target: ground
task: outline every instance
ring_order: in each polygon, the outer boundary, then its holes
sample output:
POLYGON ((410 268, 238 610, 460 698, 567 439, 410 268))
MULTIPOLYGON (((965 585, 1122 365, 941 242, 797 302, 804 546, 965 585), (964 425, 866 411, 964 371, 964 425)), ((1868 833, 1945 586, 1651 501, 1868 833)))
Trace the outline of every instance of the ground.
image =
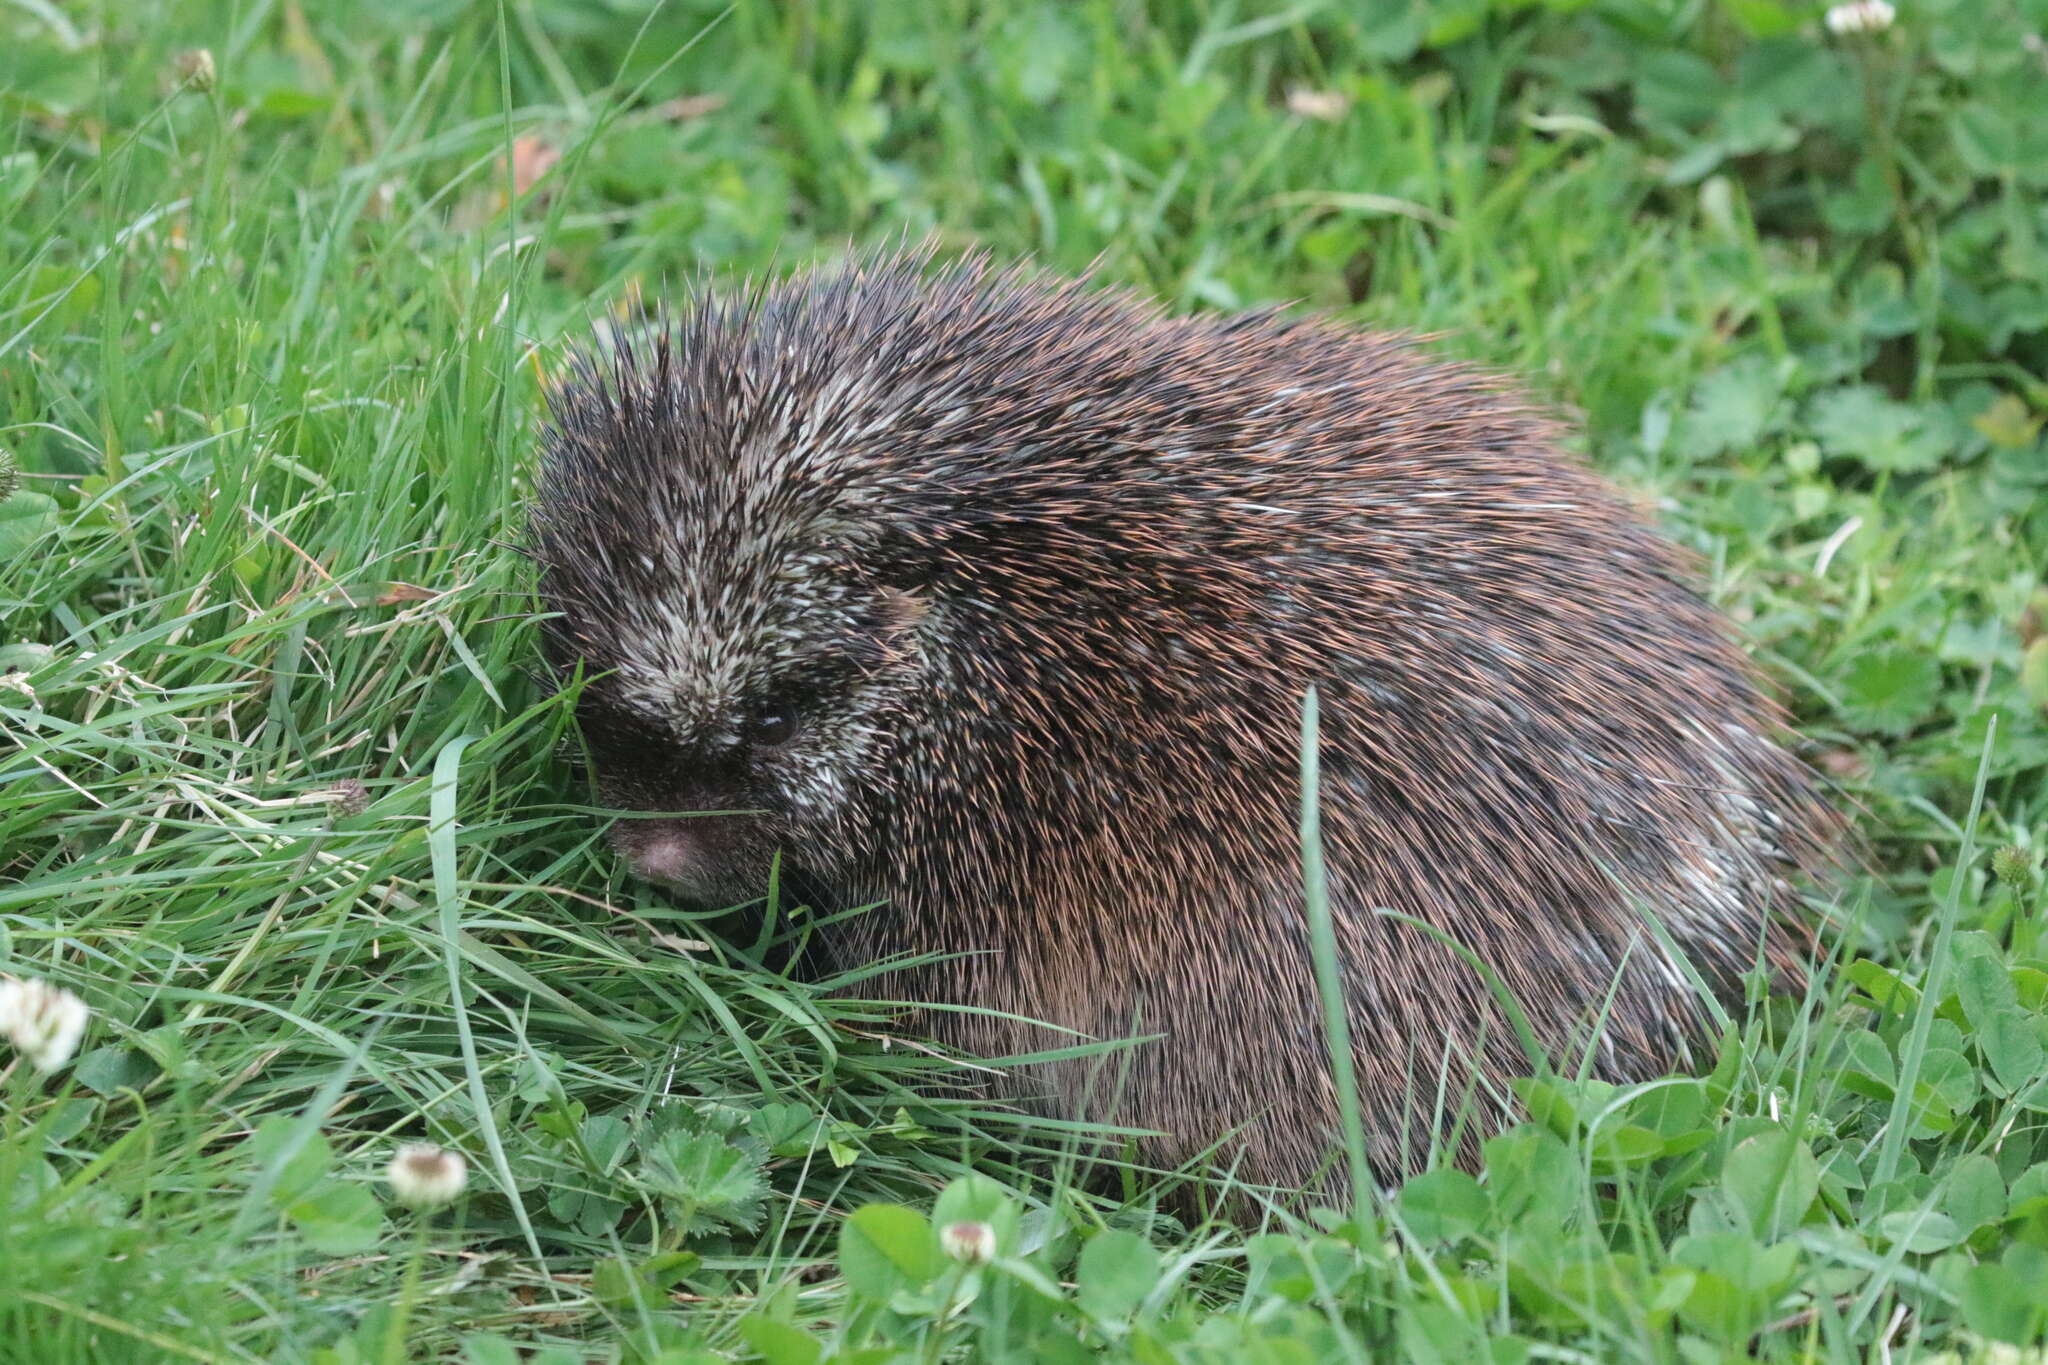
POLYGON ((19 476, 0 521, 0 970, 75 990, 93 1012, 80 1055, 47 1077, 20 1059, 0 1077, 0 1360, 273 1361, 869 1360, 1889 1359, 2039 1342, 2048 1300, 2048 978, 2038 851, 2048 832, 2048 383, 2048 80, 2040 0, 1823 7, 1789 0, 1166 5, 508 0, 504 4, 193 3, 9 8, 0 27, 0 441, 19 476), (926 235, 1132 284, 1186 311, 1296 301, 1500 367, 1568 419, 1583 454, 1651 504, 1750 642, 1862 838, 1856 867, 1822 896, 1834 954, 1805 998, 1754 1003, 1691 1073, 1627 1092, 1556 1077, 1526 1091, 1532 1122, 1493 1141, 1479 1173, 1437 1169, 1364 1207, 1258 1234, 1172 1220, 1136 1173, 1114 1198, 1073 1187, 1075 1134, 917 1084, 949 1063, 883 1040, 887 1010, 777 975, 762 949, 619 875, 569 762, 565 707, 530 676, 533 607, 516 544, 541 376, 595 317, 710 273, 773 271, 857 243, 926 235), (468 1191, 441 1211, 402 1209, 382 1179, 396 1144, 420 1139, 466 1155, 468 1191))

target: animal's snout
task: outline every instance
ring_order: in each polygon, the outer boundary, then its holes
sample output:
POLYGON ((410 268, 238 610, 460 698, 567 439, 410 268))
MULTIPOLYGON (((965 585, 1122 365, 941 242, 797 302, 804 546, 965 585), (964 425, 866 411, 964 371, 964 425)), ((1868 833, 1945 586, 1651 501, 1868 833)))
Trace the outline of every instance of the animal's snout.
POLYGON ((629 840, 628 856, 637 874, 650 880, 686 886, 700 877, 705 869, 704 838, 691 826, 699 822, 665 821, 629 840))
POLYGON ((726 818, 712 816, 680 819, 623 819, 615 825, 611 836, 616 847, 624 855, 637 876, 671 887, 692 899, 714 899, 730 875, 728 839, 721 837, 726 818))

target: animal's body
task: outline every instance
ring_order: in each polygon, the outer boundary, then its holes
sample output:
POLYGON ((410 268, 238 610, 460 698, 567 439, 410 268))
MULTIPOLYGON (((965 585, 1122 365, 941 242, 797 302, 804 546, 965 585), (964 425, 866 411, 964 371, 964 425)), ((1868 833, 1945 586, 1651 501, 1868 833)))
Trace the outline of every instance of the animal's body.
POLYGON ((1595 1074, 1618 1080, 1657 1074, 1679 1059, 1703 1018, 1694 979, 1727 994, 1758 961, 1781 974, 1804 952, 1795 885, 1826 859, 1834 825, 1725 623, 1692 587, 1688 563, 1609 487, 1561 453, 1554 429, 1487 378, 1395 339, 1272 314, 1170 319, 1129 296, 916 257, 879 259, 685 307, 660 335, 595 352, 554 396, 532 529, 552 657, 589 670, 579 712, 604 797, 622 809, 760 813, 617 824, 615 839, 640 870, 709 905, 760 896, 775 853, 817 898, 882 907, 842 923, 825 946, 839 963, 945 953, 890 980, 888 994, 940 1005, 920 1026, 983 1056, 1029 1052, 1066 1042, 1025 1019, 1096 1037, 1163 1035, 1103 1067, 1055 1062, 1025 1082, 1064 1109, 1157 1131, 1145 1154, 1169 1166, 1210 1149, 1248 1180, 1295 1186, 1322 1180, 1338 1128, 1305 917, 1298 835, 1300 714, 1307 687, 1320 691, 1321 832, 1371 1160, 1390 1178, 1421 1160, 1474 1080, 1482 1129, 1527 1058, 1485 982, 1459 955, 1382 908, 1434 925, 1492 966, 1550 1048, 1590 1047, 1595 1074))

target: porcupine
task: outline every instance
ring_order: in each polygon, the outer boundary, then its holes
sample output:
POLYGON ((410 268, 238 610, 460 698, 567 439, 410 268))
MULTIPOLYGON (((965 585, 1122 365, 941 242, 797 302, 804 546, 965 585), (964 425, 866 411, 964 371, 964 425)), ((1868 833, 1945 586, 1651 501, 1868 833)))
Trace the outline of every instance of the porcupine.
POLYGON ((652 330, 587 350, 552 394, 531 530, 549 659, 585 670, 577 711, 603 799, 621 810, 752 813, 617 822, 612 838, 637 871, 708 907, 761 897, 774 862, 835 908, 879 903, 820 932, 833 963, 940 955, 888 978, 888 995, 929 1004, 917 1026, 971 1055, 1019 1055, 1068 1041, 1025 1020, 1096 1038, 1151 1037, 1118 1059, 1041 1062, 1014 1084, 1061 1111, 1158 1133, 1139 1149, 1163 1167, 1209 1155, 1252 1183, 1328 1188, 1339 1120, 1312 959, 1298 834, 1300 721, 1306 689, 1319 691, 1320 819, 1339 969, 1371 1166, 1390 1181, 1429 1159, 1461 1094, 1460 1156, 1512 1110, 1505 1082, 1531 1065, 1496 989, 1419 920, 1486 962, 1549 1050, 1589 1049, 1592 1074, 1618 1082, 1665 1073, 1700 1036, 1708 990, 1736 997, 1749 970, 1796 975, 1812 946, 1800 888, 1829 862, 1837 824, 1807 770, 1773 737, 1782 720, 1722 617, 1695 590, 1690 561, 1563 449, 1555 424, 1482 371, 1427 356, 1414 343, 1284 311, 1175 318, 1131 295, 974 258, 942 266, 926 251, 875 254, 730 293, 705 290, 652 330))

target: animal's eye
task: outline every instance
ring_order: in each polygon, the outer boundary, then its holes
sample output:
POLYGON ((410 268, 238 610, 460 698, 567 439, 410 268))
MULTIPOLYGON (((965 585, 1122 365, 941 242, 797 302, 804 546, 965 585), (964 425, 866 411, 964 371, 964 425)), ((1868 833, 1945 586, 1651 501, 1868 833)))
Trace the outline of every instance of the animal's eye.
POLYGON ((799 709, 786 698, 771 697, 755 707, 748 718, 746 729, 747 737, 752 743, 767 747, 780 747, 793 739, 800 728, 801 718, 799 709))

